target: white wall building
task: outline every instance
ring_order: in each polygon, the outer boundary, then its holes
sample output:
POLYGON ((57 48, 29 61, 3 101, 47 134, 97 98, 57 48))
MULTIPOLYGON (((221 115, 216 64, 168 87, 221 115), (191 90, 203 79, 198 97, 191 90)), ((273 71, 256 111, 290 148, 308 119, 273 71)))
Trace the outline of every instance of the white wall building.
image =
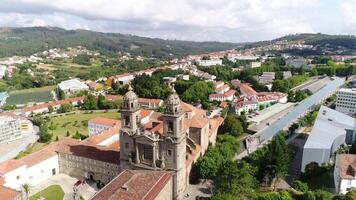
POLYGON ((58 155, 55 153, 51 154, 45 155, 36 155, 40 157, 47 156, 49 157, 44 160, 39 160, 37 163, 35 159, 28 160, 24 160, 25 164, 21 166, 12 170, 10 168, 3 176, 5 182, 4 186, 8 187, 13 189, 20 190, 22 184, 29 183, 34 186, 46 180, 59 172, 58 155))
POLYGON ((356 155, 352 154, 338 154, 336 158, 335 166, 334 171, 334 186, 335 184, 336 193, 346 194, 349 190, 356 189, 356 155))
POLYGON ((89 135, 90 136, 96 135, 102 132, 119 124, 121 122, 118 120, 110 119, 101 117, 97 117, 97 118, 92 119, 88 121, 88 125, 89 135))
POLYGON ((21 137, 20 121, 11 117, 5 116, 0 116, 0 143, 9 141, 17 139, 21 137))
POLYGON ((261 67, 261 62, 252 62, 247 66, 250 68, 254 68, 261 67))
POLYGON ((208 66, 221 65, 222 65, 222 60, 220 59, 212 59, 208 60, 198 60, 197 63, 199 66, 206 66, 204 67, 208 66))
POLYGON ((327 163, 334 160, 334 153, 339 149, 342 144, 350 144, 355 141, 356 127, 355 128, 356 120, 354 118, 324 106, 321 106, 312 130, 303 148, 303 153, 301 171, 304 172, 306 166, 312 162, 316 162, 320 165, 327 163))
POLYGON ((70 94, 75 93, 80 91, 89 90, 89 87, 84 83, 77 79, 72 79, 70 80, 62 81, 62 82, 58 84, 57 88, 57 92, 62 91, 66 94, 70 94))
POLYGON ((355 114, 356 112, 356 88, 342 88, 337 92, 336 109, 337 111, 342 112, 346 114, 355 114))

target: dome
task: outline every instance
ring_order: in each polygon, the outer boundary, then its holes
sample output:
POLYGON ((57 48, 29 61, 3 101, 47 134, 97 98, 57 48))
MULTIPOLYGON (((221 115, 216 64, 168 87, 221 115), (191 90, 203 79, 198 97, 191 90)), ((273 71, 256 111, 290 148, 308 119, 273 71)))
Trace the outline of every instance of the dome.
POLYGON ((124 95, 123 100, 128 101, 133 101, 138 99, 137 95, 136 95, 134 91, 133 93, 131 86, 129 86, 129 91, 124 95))
POLYGON ((176 93, 172 93, 167 99, 166 102, 167 105, 180 105, 181 103, 181 101, 179 97, 176 93))

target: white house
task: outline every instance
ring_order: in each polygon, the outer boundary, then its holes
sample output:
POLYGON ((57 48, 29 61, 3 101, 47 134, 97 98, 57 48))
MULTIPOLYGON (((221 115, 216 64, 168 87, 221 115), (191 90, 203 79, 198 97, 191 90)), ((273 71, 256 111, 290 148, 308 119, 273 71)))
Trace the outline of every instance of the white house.
POLYGON ((110 119, 108 118, 99 117, 88 120, 88 124, 89 136, 96 135, 102 132, 119 124, 121 122, 118 120, 110 119))
POLYGON ((209 100, 212 101, 220 101, 218 102, 225 101, 232 101, 234 98, 234 96, 236 92, 236 90, 230 90, 222 94, 210 94, 209 96, 209 100))
POLYGON ((197 63, 199 66, 205 66, 205 67, 217 65, 222 65, 222 60, 220 59, 212 59, 208 60, 198 60, 197 63))
POLYGON ((349 190, 354 189, 356 189, 356 155, 352 154, 338 154, 336 158, 335 166, 334 171, 334 182, 335 188, 337 193, 346 194, 349 190))

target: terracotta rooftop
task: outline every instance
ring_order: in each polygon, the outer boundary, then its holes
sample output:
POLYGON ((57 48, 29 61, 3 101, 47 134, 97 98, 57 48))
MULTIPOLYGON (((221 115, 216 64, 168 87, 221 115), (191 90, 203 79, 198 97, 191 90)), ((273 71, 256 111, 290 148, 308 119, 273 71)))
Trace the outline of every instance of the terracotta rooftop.
POLYGON ((225 84, 225 85, 219 87, 214 90, 217 92, 219 92, 227 89, 230 88, 229 85, 225 84))
MULTIPOLYGON (((120 123, 120 120, 118 120, 107 118, 101 117, 98 117, 91 119, 87 122, 92 123, 108 126, 114 126, 120 123)), ((118 114, 119 116, 119 113, 118 114)))
POLYGON ((0 185, 0 194, 1 200, 12 200, 17 199, 19 195, 20 195, 22 194, 18 191, 5 187, 0 185))
POLYGON ((354 180, 356 176, 356 155, 354 154, 339 154, 338 162, 339 170, 340 177, 343 179, 352 179, 354 180))
POLYGON ((153 200, 172 178, 173 174, 172 172, 164 171, 137 170, 136 170, 126 170, 121 173, 94 196, 91 200, 147 200, 153 200))
POLYGON ((254 89, 247 84, 246 83, 243 83, 239 84, 239 87, 241 94, 250 95, 248 96, 254 95, 258 94, 257 93, 254 89))
POLYGON ((155 99, 143 98, 138 98, 138 103, 142 105, 146 105, 153 104, 158 105, 164 102, 162 101, 164 100, 159 99, 155 99))

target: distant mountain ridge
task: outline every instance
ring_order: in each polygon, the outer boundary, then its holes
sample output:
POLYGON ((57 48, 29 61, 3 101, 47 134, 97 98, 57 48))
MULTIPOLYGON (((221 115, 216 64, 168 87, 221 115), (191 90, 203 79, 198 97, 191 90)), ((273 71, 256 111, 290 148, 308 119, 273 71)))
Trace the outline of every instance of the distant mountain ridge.
POLYGON ((117 52, 121 51, 131 53, 135 55, 139 55, 159 57, 167 57, 171 55, 179 56, 183 55, 207 52, 224 50, 236 48, 242 45, 235 43, 211 42, 200 42, 173 40, 168 40, 153 38, 142 37, 117 33, 106 33, 84 30, 80 29, 76 30, 67 30, 56 27, 36 27, 14 28, 0 28, 0 57, 4 57, 16 55, 20 55, 27 56, 51 48, 63 48, 81 45, 91 49, 99 50, 105 52, 117 52))

